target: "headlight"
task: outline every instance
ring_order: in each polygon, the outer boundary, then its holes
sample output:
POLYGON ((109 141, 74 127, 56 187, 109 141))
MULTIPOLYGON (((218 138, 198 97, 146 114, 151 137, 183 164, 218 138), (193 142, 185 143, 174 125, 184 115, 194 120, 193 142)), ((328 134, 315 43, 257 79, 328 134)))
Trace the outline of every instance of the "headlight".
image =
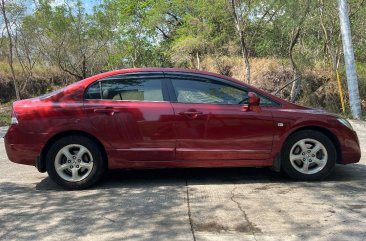
POLYGON ((337 118, 338 121, 345 126, 352 130, 353 130, 352 125, 345 119, 341 118, 337 118))

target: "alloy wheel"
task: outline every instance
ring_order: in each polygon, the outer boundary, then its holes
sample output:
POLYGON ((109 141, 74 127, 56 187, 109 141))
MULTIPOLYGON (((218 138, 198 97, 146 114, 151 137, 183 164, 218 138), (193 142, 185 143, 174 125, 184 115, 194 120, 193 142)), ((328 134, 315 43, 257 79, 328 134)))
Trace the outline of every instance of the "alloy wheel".
POLYGON ((291 148, 290 153, 289 159, 292 166, 299 172, 305 174, 314 174, 319 172, 326 166, 328 159, 328 153, 324 145, 320 142, 314 139, 306 138, 308 139, 302 139, 296 142, 291 148))
POLYGON ((93 157, 90 151, 84 146, 77 144, 72 144, 65 146, 59 150, 55 158, 55 169, 58 175, 63 179, 70 182, 77 182, 82 180, 88 177, 92 170, 94 165, 93 162, 93 157))

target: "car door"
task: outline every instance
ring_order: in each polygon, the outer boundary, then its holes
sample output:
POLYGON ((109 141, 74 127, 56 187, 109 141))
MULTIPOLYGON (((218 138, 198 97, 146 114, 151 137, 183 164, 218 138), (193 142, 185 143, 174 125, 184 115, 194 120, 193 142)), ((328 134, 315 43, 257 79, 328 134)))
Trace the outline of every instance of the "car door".
POLYGON ((106 78, 93 83, 87 90, 85 95, 84 108, 87 113, 90 120, 98 132, 100 137, 109 142, 113 147, 114 155, 121 161, 168 161, 174 159, 175 147, 175 136, 173 128, 174 120, 174 113, 171 105, 168 101, 163 90, 163 73, 139 73, 141 74, 123 75, 119 75, 106 78))
POLYGON ((172 103, 175 113, 175 129, 177 137, 176 158, 183 160, 210 160, 229 159, 233 160, 248 159, 264 159, 269 158, 271 152, 274 132, 274 125, 271 113, 268 109, 262 108, 260 112, 247 111, 242 104, 237 104, 247 96, 247 90, 220 79, 212 79, 200 76, 196 76, 173 74, 167 74, 169 81, 172 103))

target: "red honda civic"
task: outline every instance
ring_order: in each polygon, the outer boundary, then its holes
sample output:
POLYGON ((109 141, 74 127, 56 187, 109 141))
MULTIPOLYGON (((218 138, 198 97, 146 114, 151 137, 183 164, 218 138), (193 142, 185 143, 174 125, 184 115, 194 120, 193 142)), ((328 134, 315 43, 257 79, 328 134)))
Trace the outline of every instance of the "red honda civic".
POLYGON ((13 162, 36 166, 40 172, 47 172, 56 183, 67 189, 83 189, 95 184, 107 169, 127 168, 218 167, 272 167, 277 171, 282 170, 296 180, 318 180, 326 177, 337 163, 342 164, 357 163, 360 159, 360 148, 357 136, 348 121, 338 116, 322 111, 295 105, 258 89, 228 77, 212 73, 190 70, 155 68, 144 69, 127 69, 108 72, 79 81, 53 93, 35 98, 18 101, 13 103, 12 123, 5 137, 5 144, 8 157, 13 162))

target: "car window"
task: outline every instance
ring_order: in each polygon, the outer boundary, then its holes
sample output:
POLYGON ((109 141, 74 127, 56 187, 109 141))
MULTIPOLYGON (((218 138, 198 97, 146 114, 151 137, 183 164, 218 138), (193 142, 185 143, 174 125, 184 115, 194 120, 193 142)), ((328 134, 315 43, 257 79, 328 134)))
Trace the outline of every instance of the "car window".
POLYGON ((268 98, 263 96, 264 95, 259 95, 260 99, 260 106, 279 106, 279 104, 273 101, 268 98))
POLYGON ((101 99, 100 82, 96 82, 89 86, 89 87, 86 92, 85 97, 85 99, 101 99))
POLYGON ((178 102, 185 103, 196 103, 219 104, 237 104, 247 97, 247 92, 229 85, 224 84, 219 82, 208 80, 200 80, 178 79, 172 79, 172 82, 176 96, 178 102))
POLYGON ((102 99, 115 100, 142 101, 163 101, 162 87, 160 79, 109 79, 101 81, 101 94, 102 99))

